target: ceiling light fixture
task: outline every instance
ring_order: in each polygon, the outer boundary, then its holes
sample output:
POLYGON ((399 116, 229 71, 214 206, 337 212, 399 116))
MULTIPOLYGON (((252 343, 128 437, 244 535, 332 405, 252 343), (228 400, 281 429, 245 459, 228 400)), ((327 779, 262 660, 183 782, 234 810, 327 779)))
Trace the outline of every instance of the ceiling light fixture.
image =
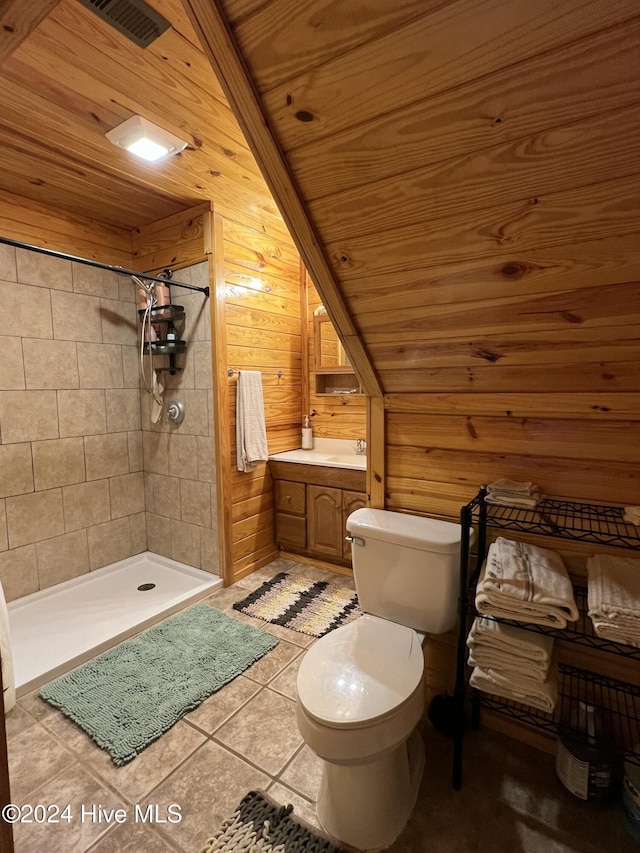
POLYGON ((157 163, 183 150, 188 143, 142 117, 135 115, 120 125, 107 132, 106 137, 114 144, 149 162, 157 163))

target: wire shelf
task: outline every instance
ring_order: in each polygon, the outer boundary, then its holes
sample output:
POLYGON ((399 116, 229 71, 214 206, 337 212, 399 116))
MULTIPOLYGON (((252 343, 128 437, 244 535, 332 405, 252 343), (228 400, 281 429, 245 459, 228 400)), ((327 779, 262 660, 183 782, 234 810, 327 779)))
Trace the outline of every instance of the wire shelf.
POLYGON ((640 742, 640 687, 624 682, 578 669, 572 666, 560 663, 558 667, 558 702, 552 715, 532 707, 482 692, 481 708, 496 711, 502 715, 553 734, 570 729, 573 712, 580 700, 592 706, 597 710, 598 727, 596 733, 599 741, 635 764, 640 765, 640 755, 633 752, 633 747, 640 742))
POLYGON ((595 504, 589 504, 545 498, 532 510, 484 503, 482 492, 468 506, 475 518, 479 517, 481 505, 485 504, 487 525, 502 529, 516 530, 546 536, 550 536, 625 548, 640 548, 640 528, 623 520, 624 508, 595 504))

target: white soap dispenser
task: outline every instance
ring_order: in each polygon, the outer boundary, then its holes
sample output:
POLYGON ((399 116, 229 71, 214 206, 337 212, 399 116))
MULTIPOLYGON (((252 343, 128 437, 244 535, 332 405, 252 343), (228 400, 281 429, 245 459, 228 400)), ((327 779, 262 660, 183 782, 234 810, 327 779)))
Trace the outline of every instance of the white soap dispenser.
POLYGON ((302 450, 313 450, 313 431, 310 425, 309 415, 305 415, 304 418, 302 432, 302 450))

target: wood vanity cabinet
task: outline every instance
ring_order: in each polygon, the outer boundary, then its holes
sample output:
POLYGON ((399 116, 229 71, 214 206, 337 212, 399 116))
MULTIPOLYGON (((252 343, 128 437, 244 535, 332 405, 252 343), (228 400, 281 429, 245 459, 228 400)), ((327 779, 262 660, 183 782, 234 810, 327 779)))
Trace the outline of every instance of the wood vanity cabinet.
POLYGON ((366 474, 361 470, 333 468, 313 465, 270 461, 270 469, 274 481, 276 541, 279 548, 345 566, 351 566, 351 546, 346 540, 346 517, 356 509, 367 505, 367 496, 365 492, 366 474))

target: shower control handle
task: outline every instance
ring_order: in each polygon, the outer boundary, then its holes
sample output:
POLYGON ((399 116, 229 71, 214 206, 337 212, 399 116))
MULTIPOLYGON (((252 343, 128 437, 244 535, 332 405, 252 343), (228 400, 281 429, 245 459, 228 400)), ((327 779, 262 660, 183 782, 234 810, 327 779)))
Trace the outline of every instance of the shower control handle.
POLYGON ((183 403, 178 400, 172 400, 167 409, 167 418, 177 425, 181 424, 183 422, 185 415, 185 408, 183 403))

